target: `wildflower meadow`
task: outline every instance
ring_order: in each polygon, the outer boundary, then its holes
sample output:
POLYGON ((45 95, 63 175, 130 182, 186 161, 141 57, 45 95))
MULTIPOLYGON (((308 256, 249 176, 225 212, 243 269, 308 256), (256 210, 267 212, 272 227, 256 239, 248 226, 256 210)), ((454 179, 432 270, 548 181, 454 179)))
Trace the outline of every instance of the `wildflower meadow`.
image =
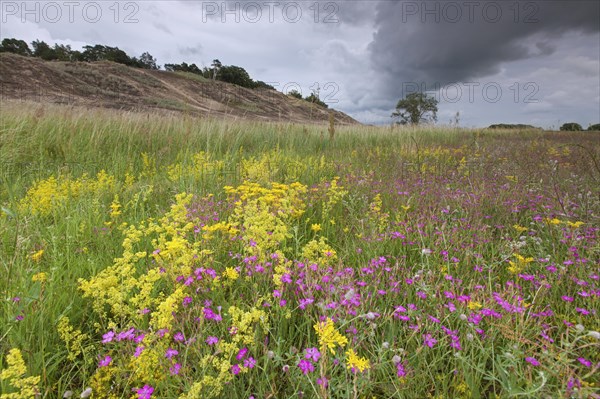
POLYGON ((599 398, 600 288, 600 135, 592 132, 513 131, 425 127, 311 126, 127 113, 8 102, 0 110, 0 284, 1 297, 0 344, 0 398, 190 398, 599 398))

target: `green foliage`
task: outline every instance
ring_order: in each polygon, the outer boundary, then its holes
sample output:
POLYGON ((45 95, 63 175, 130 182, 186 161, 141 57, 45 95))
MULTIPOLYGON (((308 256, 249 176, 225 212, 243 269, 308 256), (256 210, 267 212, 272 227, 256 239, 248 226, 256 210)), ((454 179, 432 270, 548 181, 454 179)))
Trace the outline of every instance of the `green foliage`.
POLYGON ((12 38, 6 38, 1 41, 0 47, 0 52, 7 52, 16 54, 24 56, 31 56, 32 53, 29 47, 25 41, 12 38))
POLYGON ((177 72, 187 72, 196 74, 201 75, 203 75, 203 71, 195 64, 188 64, 184 62, 180 64, 165 64, 164 67, 166 71, 177 72))
POLYGON ((92 46, 88 45, 83 47, 82 60, 87 62, 106 61, 110 61, 131 66, 135 66, 135 62, 122 50, 117 47, 113 47, 101 45, 96 45, 92 46))
POLYGON ((41 58, 45 60, 52 60, 57 59, 53 49, 49 45, 43 41, 36 40, 31 43, 33 50, 32 56, 41 58))
POLYGON ((287 95, 298 99, 302 99, 302 94, 298 91, 294 89, 287 93, 287 95))
POLYGON ((82 59, 82 52, 72 50, 71 45, 63 45, 55 44, 54 47, 50 47, 48 44, 43 41, 36 40, 32 42, 33 51, 32 55, 48 61, 54 60, 63 61, 74 61, 82 59))
POLYGON ((309 102, 325 108, 328 108, 328 105, 319 98, 315 93, 311 93, 310 95, 305 98, 305 100, 309 102))
POLYGON ((150 53, 146 52, 144 52, 140 57, 136 59, 134 56, 134 61, 136 65, 137 66, 143 69, 158 70, 159 66, 157 64, 156 60, 150 53))
POLYGON ((571 122, 572 123, 567 123, 563 124, 560 128, 560 131, 582 131, 583 129, 581 125, 577 123, 571 122))
POLYGON ((230 65, 231 66, 221 66, 218 71, 216 78, 221 81, 229 83, 248 88, 252 88, 255 87, 255 82, 251 78, 247 71, 242 67, 230 65))
POLYGON ((275 88, 271 85, 270 85, 267 83, 259 80, 254 82, 254 88, 265 89, 275 90, 275 88))
POLYGON ((510 129, 521 130, 526 130, 537 129, 539 130, 540 128, 531 125, 523 124, 507 124, 501 123, 503 124, 494 124, 489 126, 488 129, 505 129, 512 130, 510 129))
POLYGON ((259 397, 362 398, 593 397, 597 390, 598 337, 594 295, 581 295, 597 290, 597 216, 600 204, 590 167, 599 150, 593 134, 481 131, 414 126, 400 136, 383 127, 335 126, 335 140, 323 140, 324 126, 248 122, 33 105, 9 103, 0 108, 0 250, 2 330, 0 392, 8 396, 30 387, 46 398, 79 397, 84 390, 94 398, 133 397, 144 386, 153 386, 153 398, 259 397), (231 368, 250 356, 257 362, 235 376, 231 368), (321 349, 319 360, 307 359, 308 348, 321 349), (302 373, 299 361, 310 362, 316 370, 302 373), (576 204, 562 213, 563 195, 576 204), (213 309, 222 320, 209 320, 204 310, 213 309), (132 327, 137 338, 118 337, 132 327), (438 342, 430 346, 423 341, 430 333, 438 342), (205 341, 210 335, 220 339, 215 347, 205 341), (321 376, 327 377, 330 386, 317 385, 321 376), (179 375, 169 369, 180 363, 179 375), (240 356, 242 345, 250 352, 240 356))
POLYGON ((396 106, 396 111, 392 113, 392 117, 398 119, 397 123, 404 125, 406 124, 417 125, 423 122, 437 122, 438 101, 436 98, 425 93, 416 92, 408 94, 404 99, 399 100, 396 106))
POLYGON ((600 131, 600 123, 598 124, 590 125, 587 130, 590 131, 600 131))

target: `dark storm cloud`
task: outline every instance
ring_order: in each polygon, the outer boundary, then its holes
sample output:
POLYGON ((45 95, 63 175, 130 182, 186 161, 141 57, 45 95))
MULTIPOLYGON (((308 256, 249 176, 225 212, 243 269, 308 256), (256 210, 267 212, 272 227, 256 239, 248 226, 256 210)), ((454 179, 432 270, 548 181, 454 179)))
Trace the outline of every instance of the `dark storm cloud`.
MULTIPOLYGON (((379 1, 375 6, 375 33, 369 48, 373 66, 379 73, 386 91, 391 95, 397 95, 408 82, 416 82, 432 90, 435 84, 470 81, 498 73, 504 63, 550 55, 555 51, 555 44, 566 32, 579 31, 583 34, 597 34, 600 30, 600 3, 596 1, 441 1, 379 1)), ((340 14, 342 18, 358 18, 362 8, 353 6, 352 2, 345 2, 341 5, 350 11, 340 14), (350 10, 360 12, 353 14, 350 10)))

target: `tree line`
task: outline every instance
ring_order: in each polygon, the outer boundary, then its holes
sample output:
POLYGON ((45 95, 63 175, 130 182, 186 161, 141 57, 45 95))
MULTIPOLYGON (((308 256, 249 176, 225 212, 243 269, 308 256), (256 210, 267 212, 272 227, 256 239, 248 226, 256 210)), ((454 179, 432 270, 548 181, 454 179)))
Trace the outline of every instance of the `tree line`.
MULTIPOLYGON (((0 44, 0 52, 12 53, 27 57, 35 57, 50 61, 86 62, 109 61, 133 67, 152 70, 157 70, 161 69, 156 60, 150 53, 145 52, 139 57, 131 57, 124 51, 116 47, 107 46, 98 44, 93 46, 89 45, 83 46, 81 51, 72 49, 70 45, 62 45, 56 44, 52 46, 43 41, 36 40, 31 43, 31 47, 23 40, 12 38, 4 38, 0 44)), ((196 64, 183 62, 179 64, 164 64, 165 71, 176 71, 193 73, 209 79, 217 80, 248 88, 263 88, 274 89, 274 87, 262 81, 254 81, 243 67, 232 65, 224 65, 216 58, 210 67, 199 68, 196 64)))

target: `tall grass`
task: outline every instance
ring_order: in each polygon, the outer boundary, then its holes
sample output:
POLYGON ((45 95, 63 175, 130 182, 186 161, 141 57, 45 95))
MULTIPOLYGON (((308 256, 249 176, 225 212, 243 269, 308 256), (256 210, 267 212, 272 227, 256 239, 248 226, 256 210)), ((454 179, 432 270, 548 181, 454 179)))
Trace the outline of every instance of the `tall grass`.
MULTIPOLYGON (((598 134, 469 130, 450 128, 398 128, 336 125, 332 136, 327 125, 302 125, 188 117, 7 102, 0 108, 0 285, 2 316, 0 323, 0 366, 7 371, 10 349, 19 349, 31 376, 41 376, 37 388, 43 398, 57 398, 72 390, 77 396, 91 385, 97 397, 131 397, 146 384, 154 389, 153 398, 185 397, 206 375, 214 377, 223 397, 515 397, 591 397, 598 393, 597 311, 599 251, 600 179, 598 134), (151 315, 181 287, 191 299, 191 305, 177 305, 168 329, 185 333, 186 344, 159 337, 151 321, 132 315, 117 317, 114 309, 104 314, 92 306, 102 290, 81 291, 85 281, 106 284, 114 276, 121 278, 118 291, 130 299, 141 289, 130 286, 161 266, 166 274, 152 286, 151 315), (234 366, 240 345, 213 350, 204 340, 216 335, 222 343, 233 343, 232 325, 235 319, 234 305, 249 319, 263 311, 269 326, 256 322, 238 334, 248 339, 249 356, 257 361, 256 367, 222 373, 206 363, 207 356, 220 367, 234 366), (113 329, 116 334, 130 327, 150 338, 144 345, 160 357, 143 373, 129 363, 136 345, 127 340, 102 344, 103 335, 113 329), (187 270, 188 263, 213 269, 219 279, 194 291, 170 270, 187 270), (329 318, 350 345, 325 351, 315 326, 329 318), (193 194, 182 215, 171 208, 182 191, 193 194), (146 255, 130 260, 126 242, 137 233, 143 238, 133 247, 146 255), (223 321, 210 320, 204 308, 221 309, 223 321), (316 347, 322 357, 308 361, 305 352, 316 347), (167 259, 167 249, 183 244, 180 254, 167 259), (349 347, 367 363, 352 363, 349 347), (164 350, 177 348, 175 358, 165 358, 164 350), (362 372, 345 365, 369 364, 362 372), (182 368, 178 375, 170 375, 176 361, 182 368), (288 274, 293 283, 281 282, 281 274, 288 274), (109 366, 100 365, 107 355, 113 359, 109 366), (118 274, 130 265, 132 276, 118 274)), ((13 380, 6 378, 0 383, 0 392, 16 392, 13 380)))

